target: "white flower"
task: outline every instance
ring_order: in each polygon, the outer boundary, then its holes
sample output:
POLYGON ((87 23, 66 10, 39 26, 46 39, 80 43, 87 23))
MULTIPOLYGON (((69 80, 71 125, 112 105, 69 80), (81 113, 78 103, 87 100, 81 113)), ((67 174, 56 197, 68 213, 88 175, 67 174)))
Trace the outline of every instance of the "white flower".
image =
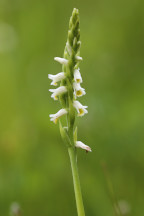
POLYGON ((76 109, 78 113, 78 116, 82 116, 86 114, 87 113, 89 112, 85 109, 89 106, 83 106, 80 102, 75 100, 73 103, 73 105, 76 109))
POLYGON ((82 61, 84 59, 82 57, 78 56, 76 56, 76 60, 78 61, 82 61))
POLYGON ((61 86, 56 89, 49 89, 49 91, 53 93, 51 96, 54 100, 58 100, 58 96, 62 94, 67 92, 67 88, 65 86, 61 86))
POLYGON ((81 87, 79 83, 74 82, 73 85, 75 95, 78 97, 82 96, 86 94, 85 89, 81 87))
POLYGON ((61 64, 67 65, 68 61, 67 59, 58 57, 56 57, 53 59, 61 64))
POLYGON ((82 79, 79 69, 75 69, 74 72, 74 78, 75 82, 80 83, 82 83, 82 79))
POLYGON ((48 78, 52 80, 51 85, 57 86, 57 82, 58 82, 65 78, 65 76, 64 72, 61 72, 55 75, 48 74, 48 78))
POLYGON ((65 109, 61 109, 55 114, 51 114, 49 115, 51 119, 49 120, 52 121, 56 124, 59 118, 64 115, 67 114, 67 110, 65 109))
POLYGON ((91 148, 80 141, 76 141, 75 145, 77 148, 81 148, 87 151, 92 152, 91 148))

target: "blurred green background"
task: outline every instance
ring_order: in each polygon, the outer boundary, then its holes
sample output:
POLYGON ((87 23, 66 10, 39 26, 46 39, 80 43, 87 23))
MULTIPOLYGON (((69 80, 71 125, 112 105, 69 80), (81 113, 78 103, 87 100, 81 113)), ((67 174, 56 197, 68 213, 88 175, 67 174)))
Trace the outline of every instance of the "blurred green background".
POLYGON ((56 56, 62 56, 67 37, 68 23, 74 6, 80 10, 81 42, 82 40, 81 55, 84 59, 80 66, 83 79, 83 86, 88 94, 79 100, 85 105, 88 105, 89 114, 78 120, 78 138, 92 148, 93 152, 88 154, 81 150, 78 151, 78 163, 85 208, 87 216, 114 216, 112 195, 108 187, 108 180, 113 186, 114 192, 124 215, 139 216, 144 216, 144 83, 144 0, 124 0, 120 1, 108 0, 87 1, 77 0, 70 1, 62 0, 0 0, 0 216, 9 216, 9 209, 12 202, 19 202, 24 216, 72 216, 76 215, 76 211, 71 172, 67 150, 63 144, 60 136, 58 127, 49 121, 49 114, 55 113, 61 106, 52 100, 48 91, 51 82, 47 77, 48 73, 56 74, 61 71, 61 66, 52 59, 56 56), (106 178, 102 165, 104 160, 106 164, 108 175, 106 178))

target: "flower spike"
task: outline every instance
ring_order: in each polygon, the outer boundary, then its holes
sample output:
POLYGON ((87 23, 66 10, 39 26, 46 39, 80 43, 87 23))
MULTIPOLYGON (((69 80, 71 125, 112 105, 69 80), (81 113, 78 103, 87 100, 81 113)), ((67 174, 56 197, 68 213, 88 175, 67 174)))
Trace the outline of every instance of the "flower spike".
POLYGON ((79 65, 83 59, 80 55, 80 49, 81 45, 80 36, 80 28, 79 26, 80 22, 79 17, 79 13, 78 9, 74 8, 69 22, 69 26, 68 35, 66 43, 64 50, 63 58, 55 57, 54 60, 61 64, 62 68, 61 72, 55 75, 49 74, 48 78, 52 80, 51 85, 57 86, 60 81, 60 85, 58 88, 48 90, 52 93, 51 97, 55 100, 59 99, 60 105, 61 103, 61 108, 58 112, 54 114, 50 114, 50 121, 54 121, 55 125, 59 119, 59 122, 60 133, 63 141, 68 149, 68 153, 69 153, 72 170, 73 178, 75 187, 74 187, 77 205, 78 215, 85 216, 83 205, 80 186, 78 175, 77 162, 76 148, 80 148, 86 150, 86 152, 91 152, 91 148, 80 141, 77 141, 77 126, 75 126, 75 122, 76 116, 83 116, 88 113, 87 106, 83 106, 76 98, 82 96, 86 94, 85 89, 81 87, 82 77, 80 72, 79 65), (63 117, 61 116, 66 116, 65 121, 61 122, 59 118, 63 117))

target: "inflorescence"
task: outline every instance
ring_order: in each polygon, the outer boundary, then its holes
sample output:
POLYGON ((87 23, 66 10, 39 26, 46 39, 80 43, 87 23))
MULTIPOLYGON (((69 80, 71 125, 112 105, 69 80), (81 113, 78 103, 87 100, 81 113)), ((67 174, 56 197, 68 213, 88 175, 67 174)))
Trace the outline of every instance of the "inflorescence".
POLYGON ((68 37, 64 51, 64 55, 63 58, 57 57, 53 59, 58 62, 62 65, 62 72, 59 73, 55 75, 48 74, 48 78, 52 80, 51 85, 56 86, 60 83, 60 85, 58 88, 48 90, 52 93, 51 97, 55 100, 59 100, 62 106, 62 110, 61 108, 56 114, 51 114, 49 119, 55 123, 62 117, 62 116, 67 115, 67 127, 62 128, 61 122, 60 125, 60 129, 63 139, 67 139, 69 143, 68 145, 73 145, 76 147, 84 149, 87 151, 91 151, 91 148, 80 141, 77 141, 76 128, 74 131, 75 115, 75 109, 77 112, 77 116, 84 116, 87 112, 88 114, 87 107, 88 106, 84 106, 76 99, 86 94, 85 89, 81 87, 82 79, 81 72, 80 74, 79 64, 82 60, 82 57, 80 57, 80 49, 81 43, 80 39, 79 16, 79 12, 78 10, 74 8, 72 15, 70 19, 69 26, 68 37))

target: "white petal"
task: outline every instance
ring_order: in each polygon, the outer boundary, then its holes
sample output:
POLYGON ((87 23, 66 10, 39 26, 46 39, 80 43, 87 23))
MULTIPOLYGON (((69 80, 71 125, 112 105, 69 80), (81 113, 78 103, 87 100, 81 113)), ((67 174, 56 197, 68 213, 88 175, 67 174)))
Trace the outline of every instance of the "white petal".
POLYGON ((75 147, 76 145, 77 148, 81 148, 87 151, 92 152, 91 148, 80 141, 76 141, 75 147))
POLYGON ((67 59, 58 57, 56 57, 53 59, 61 64, 67 65, 68 61, 67 59))
POLYGON ((55 92, 56 89, 49 89, 50 92, 55 92))
POLYGON ((50 74, 48 74, 48 78, 51 79, 53 79, 54 75, 50 74))
POLYGON ((81 61, 83 60, 83 58, 79 56, 76 56, 76 60, 81 61))

